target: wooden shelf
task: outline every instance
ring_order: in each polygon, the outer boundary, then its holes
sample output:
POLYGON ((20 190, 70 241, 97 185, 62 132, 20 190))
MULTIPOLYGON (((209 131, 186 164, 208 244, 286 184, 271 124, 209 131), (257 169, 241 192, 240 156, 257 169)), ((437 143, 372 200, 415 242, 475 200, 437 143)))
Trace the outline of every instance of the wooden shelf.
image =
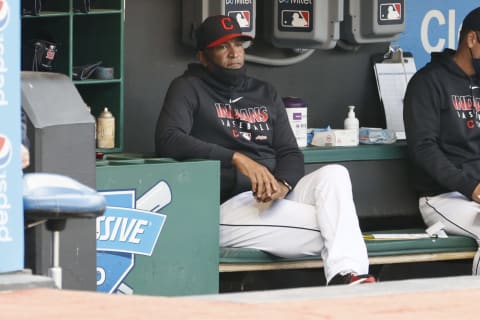
POLYGON ((407 146, 406 142, 403 141, 391 144, 365 145, 360 145, 352 147, 309 147, 301 148, 304 154, 305 163, 314 163, 331 162, 350 161, 373 160, 383 160, 406 159, 407 155, 407 146))

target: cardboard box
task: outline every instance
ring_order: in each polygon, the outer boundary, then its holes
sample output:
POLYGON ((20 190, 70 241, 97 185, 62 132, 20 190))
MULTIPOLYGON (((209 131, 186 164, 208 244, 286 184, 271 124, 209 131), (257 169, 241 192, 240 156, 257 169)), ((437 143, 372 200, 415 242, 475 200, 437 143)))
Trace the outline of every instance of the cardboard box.
POLYGON ((311 144, 315 146, 357 146, 359 143, 359 139, 358 130, 354 129, 333 129, 328 131, 315 132, 313 136, 312 142, 311 144))

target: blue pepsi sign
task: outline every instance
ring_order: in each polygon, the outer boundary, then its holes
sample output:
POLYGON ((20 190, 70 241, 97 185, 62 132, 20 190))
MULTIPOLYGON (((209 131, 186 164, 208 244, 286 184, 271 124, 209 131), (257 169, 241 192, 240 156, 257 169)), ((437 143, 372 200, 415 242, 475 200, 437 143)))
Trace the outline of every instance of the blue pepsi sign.
POLYGON ((13 154, 12 150, 13 148, 12 143, 9 137, 5 135, 1 134, 0 135, 0 169, 4 169, 5 168, 10 164, 12 155, 13 154))
MULTIPOLYGON (((12 12, 9 4, 8 1, 4 0, 2 1, 0 1, 0 31, 4 31, 8 26, 10 18, 12 12)), ((12 11, 15 12, 17 11, 12 11)))
POLYGON ((426 0, 416 1, 414 0, 406 2, 406 29, 405 31, 393 45, 398 45, 405 51, 413 53, 417 68, 420 68, 430 61, 430 53, 436 51, 442 51, 446 48, 456 49, 458 42, 458 36, 464 16, 473 9, 480 6, 480 0, 426 0))
POLYGON ((19 1, 7 0, 0 0, 0 252, 2 257, 0 261, 0 273, 20 270, 24 268, 24 237, 22 194, 20 147, 20 108, 20 16, 19 1))

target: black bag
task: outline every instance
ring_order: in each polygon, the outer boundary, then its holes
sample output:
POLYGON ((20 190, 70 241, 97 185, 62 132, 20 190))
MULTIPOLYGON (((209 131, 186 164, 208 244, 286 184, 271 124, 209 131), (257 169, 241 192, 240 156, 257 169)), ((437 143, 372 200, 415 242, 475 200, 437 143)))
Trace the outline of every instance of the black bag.
POLYGON ((91 0, 74 0, 74 11, 78 12, 87 13, 90 11, 91 7, 91 0))
POLYGON ((99 61, 95 63, 78 66, 74 66, 72 76, 74 80, 86 80, 92 77, 95 71, 102 63, 102 61, 99 61))
POLYGON ((22 0, 22 15, 31 15, 36 16, 40 14, 42 5, 41 4, 41 0, 22 0))

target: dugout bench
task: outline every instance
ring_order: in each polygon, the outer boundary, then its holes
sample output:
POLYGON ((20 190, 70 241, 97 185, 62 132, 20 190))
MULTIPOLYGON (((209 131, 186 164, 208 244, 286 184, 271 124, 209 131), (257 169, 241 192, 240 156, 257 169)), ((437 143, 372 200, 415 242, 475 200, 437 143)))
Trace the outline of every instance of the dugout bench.
MULTIPOLYGON (((387 145, 360 145, 356 147, 343 147, 327 148, 311 147, 303 148, 305 159, 306 172, 310 172, 328 163, 340 163, 349 169, 352 182, 353 194, 362 231, 366 233, 418 233, 425 232, 425 227, 418 210, 418 201, 410 181, 407 157, 407 147, 404 141, 387 145)), ((405 240, 365 240, 371 265, 376 265, 472 259, 477 249, 477 242, 469 237, 449 235, 449 238, 436 238, 405 240)), ((279 258, 259 250, 239 248, 220 248, 220 260, 219 269, 220 273, 323 268, 323 262, 319 256, 291 259, 279 258)))

